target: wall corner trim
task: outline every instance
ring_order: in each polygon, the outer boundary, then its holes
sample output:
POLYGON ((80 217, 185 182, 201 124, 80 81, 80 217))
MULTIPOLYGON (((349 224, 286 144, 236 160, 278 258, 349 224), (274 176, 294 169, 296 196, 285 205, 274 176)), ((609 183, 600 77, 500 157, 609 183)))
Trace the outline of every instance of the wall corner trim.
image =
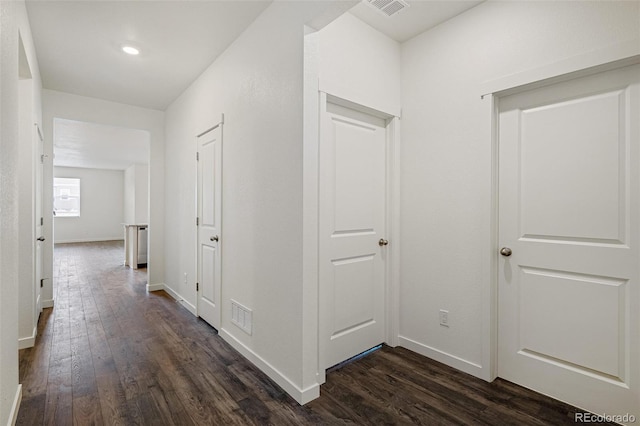
POLYGON ((7 426, 12 426, 16 424, 19 410, 21 404, 22 396, 22 383, 17 385, 16 393, 14 399, 9 417, 9 421, 7 426))
MULTIPOLYGON (((173 298, 189 311, 189 312, 195 316, 198 316, 196 306, 188 302, 187 300, 165 283, 160 284, 154 284, 153 287, 157 286, 162 285, 162 289, 158 288, 158 290, 164 290, 173 298)), ((157 291, 156 289, 152 291, 157 291)))
POLYGON ((19 350, 33 347, 35 344, 35 342, 37 334, 37 324, 35 325, 33 329, 31 335, 27 337, 23 337, 18 339, 18 348, 19 350))
POLYGON ((320 393, 320 386, 316 383, 303 389, 300 388, 269 363, 245 345, 223 328, 218 332, 220 336, 236 350, 256 366, 270 378, 276 382, 285 391, 300 404, 303 405, 319 397, 320 393))
POLYGON ((166 285, 164 283, 160 283, 150 284, 148 283, 146 287, 147 291, 150 292, 165 290, 166 285))

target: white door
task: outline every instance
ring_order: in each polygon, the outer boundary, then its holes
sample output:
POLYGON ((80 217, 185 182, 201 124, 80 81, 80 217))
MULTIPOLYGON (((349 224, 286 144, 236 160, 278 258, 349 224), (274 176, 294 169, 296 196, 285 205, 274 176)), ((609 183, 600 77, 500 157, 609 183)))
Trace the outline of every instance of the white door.
POLYGON ((222 124, 197 137, 197 210, 198 214, 197 225, 197 309, 198 315, 216 329, 220 328, 220 311, 221 255, 220 247, 221 229, 221 220, 222 140, 222 124))
POLYGON ((499 261, 499 343, 498 374, 503 378, 598 414, 621 415, 629 413, 640 419, 640 302, 639 279, 640 209, 640 66, 633 66, 575 79, 499 99, 499 245, 502 251, 499 261))
POLYGON ((35 235, 37 236, 35 252, 35 277, 34 290, 36 308, 35 309, 35 320, 34 324, 37 324, 39 315, 42 310, 41 294, 43 263, 43 248, 44 240, 43 213, 43 200, 44 158, 44 144, 39 129, 36 124, 35 129, 36 134, 35 138, 37 147, 36 151, 35 166, 36 173, 35 182, 35 235))
POLYGON ((328 102, 322 118, 319 160, 319 214, 319 246, 320 326, 320 364, 325 369, 384 342, 385 318, 385 269, 386 248, 385 244, 386 202, 386 124, 384 119, 328 102))

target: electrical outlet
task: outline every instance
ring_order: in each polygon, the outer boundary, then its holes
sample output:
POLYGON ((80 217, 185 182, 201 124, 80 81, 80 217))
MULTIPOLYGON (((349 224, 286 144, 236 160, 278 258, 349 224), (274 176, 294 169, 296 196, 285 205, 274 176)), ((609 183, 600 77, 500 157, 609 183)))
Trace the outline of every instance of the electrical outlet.
POLYGON ((440 310, 439 313, 439 322, 441 326, 449 327, 448 317, 448 313, 450 313, 446 310, 440 310))

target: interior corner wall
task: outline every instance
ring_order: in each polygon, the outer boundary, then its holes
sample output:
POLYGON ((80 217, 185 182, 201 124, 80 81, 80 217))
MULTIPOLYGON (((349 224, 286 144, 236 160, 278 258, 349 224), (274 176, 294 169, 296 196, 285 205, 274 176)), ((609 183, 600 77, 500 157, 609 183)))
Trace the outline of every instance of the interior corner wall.
POLYGON ((17 413, 20 400, 20 388, 18 382, 18 257, 16 249, 19 244, 18 221, 19 217, 18 204, 18 155, 19 149, 18 113, 19 109, 18 86, 18 33, 20 33, 32 76, 32 104, 33 122, 41 126, 41 82, 38 65, 25 6, 23 2, 0 1, 0 94, 0 173, 0 295, 0 374, 0 424, 9 424, 17 413))
POLYGON ((320 308, 318 298, 319 281, 318 270, 318 249, 319 197, 318 190, 319 168, 319 113, 320 103, 319 90, 366 107, 392 115, 399 115, 401 102, 400 65, 400 44, 361 21, 350 13, 345 13, 316 32, 309 30, 305 38, 304 65, 305 69, 304 92, 304 160, 303 229, 304 234, 303 249, 303 274, 304 290, 303 297, 305 309, 303 323, 304 359, 313 368, 304 368, 304 384, 324 381, 325 371, 319 370, 318 313, 320 308))
MULTIPOLYGON (((43 115, 45 147, 45 154, 53 159, 53 118, 62 118, 134 129, 146 130, 150 133, 149 186, 150 213, 149 222, 149 285, 161 285, 164 281, 164 139, 164 112, 82 96, 44 89, 43 94, 43 115)), ((52 193, 53 169, 50 164, 45 163, 45 174, 44 211, 52 211, 52 193)), ((45 216, 45 238, 49 241, 54 240, 51 233, 52 217, 49 217, 49 225, 45 216)), ((46 281, 42 297, 53 299, 53 290, 51 284, 46 281)), ((49 253, 45 252, 45 267, 52 267, 52 249, 49 253)), ((48 277, 52 277, 53 271, 45 269, 44 274, 48 277)))
POLYGON ((80 178, 80 217, 65 217, 59 216, 54 218, 54 243, 61 243, 124 240, 123 224, 124 218, 124 172, 120 170, 112 170, 66 167, 54 167, 54 178, 80 178))
POLYGON ((350 13, 345 13, 318 32, 319 89, 330 94, 391 115, 399 115, 401 104, 401 86, 400 81, 401 51, 399 43, 373 28, 350 13))
POLYGON ((482 377, 488 378, 489 363, 483 311, 483 291, 491 287, 492 248, 492 150, 491 117, 480 98, 482 83, 634 39, 640 47, 640 2, 528 2, 486 2, 402 44, 402 202, 401 317, 400 328, 402 345, 482 377), (439 326, 438 312, 441 308, 449 311, 449 327, 439 326))
POLYGON ((170 291, 195 313, 196 301, 196 229, 194 222, 196 215, 196 135, 218 123, 224 113, 223 140, 223 193, 221 247, 222 257, 222 318, 220 334, 300 402, 318 389, 317 384, 308 388, 302 385, 302 200, 303 46, 304 24, 330 7, 332 2, 273 2, 235 41, 166 111, 166 201, 165 258, 174 260, 166 264, 166 283, 170 291), (253 330, 250 336, 230 322, 231 299, 253 310, 253 330))

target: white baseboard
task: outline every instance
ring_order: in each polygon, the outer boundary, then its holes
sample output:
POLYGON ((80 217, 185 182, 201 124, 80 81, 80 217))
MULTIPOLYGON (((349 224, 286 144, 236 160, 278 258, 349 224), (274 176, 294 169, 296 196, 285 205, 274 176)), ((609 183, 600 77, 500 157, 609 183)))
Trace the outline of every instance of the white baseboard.
POLYGON ((235 349, 267 375, 300 404, 303 405, 319 397, 320 393, 320 387, 317 383, 304 389, 300 388, 265 360, 237 339, 222 327, 219 332, 219 335, 235 349))
POLYGON ((43 300, 42 303, 42 308, 53 308, 54 306, 54 299, 50 299, 48 300, 43 300))
POLYGON ((16 424, 19 410, 21 404, 22 396, 22 384, 18 384, 16 392, 9 417, 9 421, 8 426, 12 426, 16 424))
POLYGON ((177 301, 183 300, 182 299, 182 297, 169 286, 167 284, 163 284, 163 289, 172 297, 177 301))
POLYGON ((157 283, 155 284, 147 284, 147 288, 146 286, 148 292, 158 291, 165 290, 165 284, 163 283, 157 283))
POLYGON ((399 346, 406 348, 427 357, 467 373, 482 379, 484 379, 485 374, 481 365, 464 359, 429 346, 399 335, 399 346))
POLYGON ((197 310, 195 306, 186 300, 178 293, 166 284, 163 284, 163 289, 171 296, 182 305, 190 312, 195 316, 197 316, 197 310))
POLYGON ((27 337, 19 338, 18 343, 18 349, 24 349, 29 348, 34 346, 37 334, 37 325, 33 327, 32 335, 27 337))
POLYGON ((196 306, 187 301, 184 298, 179 301, 188 311, 190 311, 194 316, 198 316, 197 314, 197 310, 196 306))
POLYGON ((55 239, 54 244, 81 243, 88 242, 93 242, 116 241, 124 241, 121 235, 120 235, 116 237, 89 238, 77 239, 72 239, 56 240, 55 239))

